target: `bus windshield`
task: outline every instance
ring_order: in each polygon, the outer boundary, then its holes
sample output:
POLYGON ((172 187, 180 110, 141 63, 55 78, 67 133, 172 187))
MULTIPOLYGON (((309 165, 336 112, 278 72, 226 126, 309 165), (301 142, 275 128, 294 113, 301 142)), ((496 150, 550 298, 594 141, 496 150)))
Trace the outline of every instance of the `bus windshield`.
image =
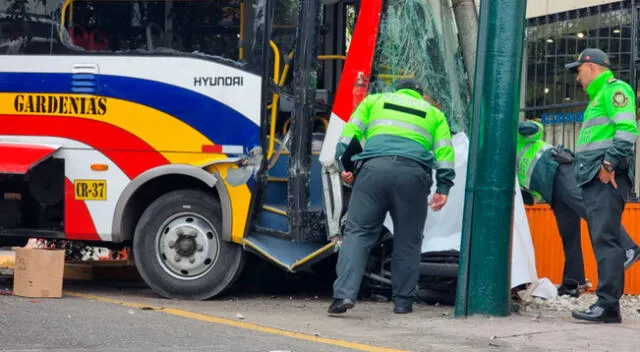
POLYGON ((374 80, 370 88, 372 92, 383 92, 391 90, 397 80, 403 78, 416 78, 425 85, 425 93, 430 96, 432 103, 443 111, 447 117, 450 126, 454 132, 467 131, 469 92, 466 82, 466 75, 457 40, 453 15, 447 5, 438 0, 395 0, 385 2, 376 51, 374 66, 374 80))

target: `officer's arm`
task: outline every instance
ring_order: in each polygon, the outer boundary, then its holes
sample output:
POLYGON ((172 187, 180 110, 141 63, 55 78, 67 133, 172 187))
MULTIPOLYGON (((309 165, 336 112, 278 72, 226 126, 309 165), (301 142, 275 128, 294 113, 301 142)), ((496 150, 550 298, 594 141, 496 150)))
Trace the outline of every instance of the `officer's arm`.
POLYGON ((350 120, 345 125, 336 147, 335 159, 337 160, 345 151, 351 141, 354 137, 361 142, 363 138, 369 122, 369 114, 373 99, 372 94, 363 99, 352 114, 350 120))
POLYGON ((528 140, 532 141, 536 141, 542 138, 543 132, 543 126, 539 122, 533 121, 521 121, 518 126, 518 130, 519 134, 526 138, 528 140))
POLYGON ((448 195, 450 189, 453 185, 453 181, 455 177, 455 173, 454 169, 455 165, 455 152, 452 143, 450 129, 444 114, 438 110, 437 114, 438 122, 434 136, 434 145, 433 149, 438 167, 436 171, 436 178, 437 182, 436 193, 444 195, 448 195))
POLYGON ((607 108, 611 121, 615 124, 616 132, 613 141, 613 145, 607 149, 605 156, 605 160, 613 166, 618 166, 621 160, 626 157, 632 155, 634 145, 638 136, 638 132, 636 118, 636 110, 635 97, 632 90, 628 85, 615 84, 608 87, 610 94, 605 95, 610 98, 606 103, 607 108))

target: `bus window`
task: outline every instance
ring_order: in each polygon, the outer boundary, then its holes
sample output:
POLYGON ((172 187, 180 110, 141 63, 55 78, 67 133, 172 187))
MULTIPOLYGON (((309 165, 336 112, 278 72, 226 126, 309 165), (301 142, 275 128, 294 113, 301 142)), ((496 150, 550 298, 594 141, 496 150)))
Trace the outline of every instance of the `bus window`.
POLYGON ((17 55, 33 54, 36 55, 49 54, 61 48, 56 38, 56 22, 53 17, 58 5, 52 1, 48 3, 42 0, 0 0, 0 54, 17 55))
POLYGON ((62 25, 68 36, 68 44, 86 51, 115 52, 139 51, 165 53, 199 53, 237 60, 241 57, 240 50, 243 20, 252 9, 249 5, 245 6, 244 1, 236 0, 187 0, 141 1, 99 0, 95 1, 79 0, 68 0, 63 7, 62 25), (245 17, 240 10, 245 10, 245 17))
POLYGON ((274 3, 274 13, 273 22, 271 30, 271 38, 277 45, 280 50, 281 57, 285 57, 294 49, 298 17, 298 1, 286 0, 276 0, 274 3))

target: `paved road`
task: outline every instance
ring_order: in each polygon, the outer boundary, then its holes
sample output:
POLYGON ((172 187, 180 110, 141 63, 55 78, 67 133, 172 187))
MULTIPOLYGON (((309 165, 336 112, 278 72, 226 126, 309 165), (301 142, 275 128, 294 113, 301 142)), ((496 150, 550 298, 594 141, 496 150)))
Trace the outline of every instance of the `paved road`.
POLYGON ((118 305, 71 296, 66 296, 62 299, 46 299, 40 300, 9 296, 0 296, 0 351, 50 351, 87 352, 154 351, 258 351, 262 352, 267 351, 349 351, 350 349, 263 332, 205 322, 188 317, 183 317, 156 311, 118 305))
MULTIPOLYGON (((63 299, 35 299, 10 295, 12 284, 10 278, 0 276, 0 351, 12 352, 59 351, 77 352, 166 351, 226 351, 295 352, 355 351, 394 352, 403 350, 380 347, 346 340, 334 339, 314 333, 305 333, 296 328, 282 329, 248 321, 239 311, 255 319, 256 315, 251 313, 255 307, 240 310, 232 297, 206 302, 174 301, 160 298, 142 283, 130 282, 65 282, 63 299), (199 307, 216 306, 215 312, 199 307)), ((290 321, 300 319, 299 326, 305 326, 305 321, 299 317, 291 316, 285 310, 282 317, 290 321)))
MULTIPOLYGON (((476 316, 465 319, 452 318, 452 307, 417 305, 413 314, 397 315, 392 313, 392 304, 388 302, 359 301, 354 309, 339 318, 327 316, 326 311, 330 298, 326 292, 297 293, 282 289, 278 291, 251 293, 237 291, 213 300, 199 302, 161 299, 142 283, 93 282, 75 283, 65 282, 65 296, 61 299, 34 299, 0 295, 0 351, 23 352, 50 351, 90 352, 151 351, 342 351, 366 351, 379 352, 424 351, 434 352, 451 351, 598 351, 637 352, 640 345, 640 313, 627 315, 622 325, 577 324, 566 312, 528 311, 502 318, 476 316)), ((11 283, 0 278, 0 293, 11 288, 11 283)), ((297 289, 309 289, 307 283, 297 289)))

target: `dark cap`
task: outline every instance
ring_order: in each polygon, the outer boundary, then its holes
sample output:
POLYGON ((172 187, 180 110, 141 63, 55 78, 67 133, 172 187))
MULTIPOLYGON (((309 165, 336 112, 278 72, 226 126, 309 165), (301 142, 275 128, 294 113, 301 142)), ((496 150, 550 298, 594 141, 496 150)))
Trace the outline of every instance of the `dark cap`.
POLYGON ((397 82, 395 88, 396 86, 396 90, 405 89, 411 89, 415 91, 416 91, 422 95, 424 90, 422 85, 418 80, 409 78, 410 79, 403 79, 397 82))
POLYGON ((610 67, 610 62, 608 57, 606 53, 599 49, 595 48, 587 48, 580 54, 577 61, 570 63, 565 65, 565 68, 577 73, 577 68, 584 63, 588 62, 600 65, 606 67, 610 67))

